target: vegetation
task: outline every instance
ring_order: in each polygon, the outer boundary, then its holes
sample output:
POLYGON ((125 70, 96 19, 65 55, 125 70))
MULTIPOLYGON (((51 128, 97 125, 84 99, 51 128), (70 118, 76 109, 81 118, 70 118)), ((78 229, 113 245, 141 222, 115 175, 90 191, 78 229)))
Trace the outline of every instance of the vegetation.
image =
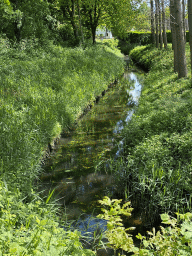
MULTIPOLYGON (((62 130, 67 130, 78 118, 86 107, 116 78, 123 73, 124 65, 120 51, 116 49, 117 41, 100 43, 93 46, 89 43, 90 38, 95 45, 95 32, 98 25, 108 27, 117 35, 122 37, 130 29, 138 28, 137 21, 146 21, 145 17, 149 17, 149 9, 145 2, 138 5, 138 1, 129 1, 121 0, 121 4, 115 0, 106 1, 94 0, 89 1, 41 0, 1 0, 0 5, 0 20, 2 25, 0 31, 0 147, 0 251, 2 255, 95 255, 94 251, 84 249, 79 241, 80 233, 70 231, 66 223, 60 220, 55 204, 50 204, 51 192, 45 201, 34 191, 41 169, 41 164, 48 144, 58 137, 62 130), (72 46, 77 48, 67 48, 63 46, 72 46)), ((187 76, 184 45, 183 20, 179 0, 171 0, 171 13, 179 26, 172 25, 172 37, 175 64, 173 69, 173 58, 170 44, 167 51, 155 49, 151 46, 138 47, 131 51, 131 58, 150 71, 146 78, 141 100, 136 113, 125 129, 122 135, 125 140, 124 154, 109 165, 116 178, 119 196, 131 201, 135 211, 142 212, 144 217, 149 216, 152 225, 160 216, 164 223, 172 226, 161 228, 161 232, 148 233, 152 238, 146 238, 141 235, 136 236, 142 241, 140 249, 135 247, 132 239, 123 226, 121 215, 130 216, 132 209, 129 202, 120 207, 121 200, 112 200, 105 198, 101 203, 110 209, 104 211, 103 217, 109 220, 107 234, 109 242, 115 251, 119 248, 140 255, 191 255, 191 214, 186 212, 191 210, 191 159, 192 155, 191 146, 192 137, 191 128, 192 109, 191 104, 191 81, 187 76), (174 71, 178 72, 178 77, 183 79, 178 80, 174 71)), ((160 2, 164 13, 164 1, 155 0, 156 20, 156 46, 162 48, 163 44, 162 37, 160 2)), ((191 12, 189 18, 189 40, 191 46, 191 12)), ((149 23, 143 23, 142 30, 147 31, 149 23)), ((190 53, 189 47, 186 45, 188 62, 190 53)), ((132 46, 131 42, 127 47, 129 51, 132 46)), ((154 21, 154 14, 151 10, 151 16, 154 21)), ((153 36, 155 30, 153 25, 153 36)))
MULTIPOLYGON (((124 36, 124 37, 119 40, 119 46, 122 52, 126 55, 128 55, 131 50, 137 46, 141 45, 145 45, 152 44, 152 34, 149 32, 131 31, 124 36)), ((167 41, 168 43, 172 43, 172 34, 170 30, 168 30, 166 31, 167 41)), ((189 42, 189 31, 186 31, 186 42, 189 42)))
POLYGON ((48 144, 61 134, 62 129, 67 130, 79 116, 87 105, 94 101, 97 96, 112 82, 122 74, 124 69, 124 63, 120 52, 111 44, 111 48, 104 44, 100 44, 86 48, 78 47, 74 49, 54 45, 50 42, 42 48, 37 40, 23 40, 13 48, 7 38, 1 38, 0 56, 1 61, 0 82, 1 86, 0 91, 0 142, 1 146, 0 153, 1 157, 0 164, 1 177, 0 196, 0 220, 1 226, 0 251, 7 255, 91 255, 95 253, 82 249, 78 233, 65 231, 56 216, 55 205, 49 205, 49 196, 45 204, 42 198, 34 192, 36 181, 41 170, 41 162, 48 144))
MULTIPOLYGON (((140 46, 131 51, 130 56, 135 60, 151 71, 145 76, 144 85, 138 107, 131 120, 125 128, 122 135, 125 140, 124 154, 116 161, 112 161, 109 166, 116 177, 117 189, 120 198, 124 197, 127 200, 131 200, 131 204, 135 212, 139 212, 144 223, 147 219, 151 224, 159 221, 159 215, 165 213, 175 217, 175 212, 183 213, 182 218, 189 216, 186 212, 191 210, 191 175, 192 171, 191 162, 191 117, 192 113, 191 102, 191 82, 190 77, 187 79, 177 79, 177 75, 173 72, 173 54, 171 50, 171 45, 168 45, 168 50, 159 50, 151 46, 140 46)), ((190 252, 191 248, 185 245, 186 241, 182 240, 185 224, 178 227, 175 220, 172 222, 168 215, 161 215, 163 222, 167 217, 167 224, 171 224, 172 228, 162 229, 161 233, 154 234, 151 239, 143 243, 147 250, 150 248, 149 252, 139 255, 174 255, 175 251, 182 250, 190 252), (176 241, 177 238, 179 243, 171 244, 167 241, 176 241), (159 248, 159 253, 155 253, 155 248, 159 248), (178 247, 180 242, 181 247, 178 247)), ((186 46, 188 65, 189 67, 190 57, 189 45, 186 46)), ((187 223, 191 221, 190 216, 187 223)), ((191 236, 187 243, 191 241, 191 236)))
POLYGON ((64 224, 66 223, 61 223, 57 215, 56 216, 57 210, 55 203, 51 205, 49 201, 45 203, 42 200, 37 194, 31 191, 31 200, 29 203, 25 203, 25 199, 18 189, 14 191, 9 190, 9 186, 4 182, 0 181, 0 208, 1 206, 0 215, 0 255, 46 255, 44 256, 52 255, 77 255, 81 256, 90 255, 96 255, 91 250, 83 249, 79 239, 80 234, 76 231, 72 233, 64 224))
POLYGON ((1 0, 0 5, 0 20, 2 25, 0 29, 0 33, 5 35, 11 40, 19 42, 24 39, 28 38, 36 38, 40 39, 41 43, 45 42, 50 39, 61 44, 73 46, 86 43, 87 39, 91 39, 94 44, 95 42, 95 33, 98 26, 106 26, 113 31, 114 34, 118 35, 122 35, 126 33, 127 29, 132 27, 135 22, 134 16, 138 13, 139 6, 137 1, 130 1, 121 0, 120 2, 115 0, 88 0, 80 0, 76 1, 72 0, 33 0, 29 2, 28 1, 14 0, 1 0))
MULTIPOLYGON (((133 209, 130 206, 130 201, 120 206, 121 200, 112 199, 111 201, 108 197, 103 198, 105 199, 98 201, 104 206, 101 211, 105 212, 97 217, 102 217, 108 221, 106 234, 108 238, 109 242, 109 246, 113 246, 115 255, 117 250, 121 252, 130 252, 134 255, 152 256, 161 255, 169 256, 180 255, 191 255, 192 251, 192 235, 191 233, 192 229, 191 227, 192 223, 191 219, 192 217, 192 213, 181 214, 177 213, 177 218, 173 218, 166 214, 161 214, 161 219, 164 226, 160 226, 160 231, 156 232, 154 227, 152 231, 148 232, 148 237, 143 236, 139 233, 136 237, 141 240, 141 244, 140 248, 136 247, 133 242, 132 236, 130 233, 134 228, 125 229, 122 223, 122 215, 129 217, 133 209)), ((122 255, 119 252, 118 255, 122 255)))

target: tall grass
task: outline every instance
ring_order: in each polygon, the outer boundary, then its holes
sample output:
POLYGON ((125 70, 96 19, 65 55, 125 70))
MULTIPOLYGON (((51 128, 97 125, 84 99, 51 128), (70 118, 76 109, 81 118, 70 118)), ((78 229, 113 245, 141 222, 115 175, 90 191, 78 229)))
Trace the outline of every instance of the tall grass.
MULTIPOLYGON (((139 211, 152 223, 159 218, 159 214, 165 212, 172 214, 177 211, 184 212, 191 210, 192 160, 192 134, 191 130, 192 120, 192 100, 191 82, 190 78, 182 79, 177 79, 177 75, 173 71, 173 53, 169 44, 168 50, 161 51, 150 46, 145 46, 137 47, 129 53, 133 59, 151 70, 145 75, 144 85, 138 108, 132 119, 125 128, 122 136, 125 138, 125 144, 124 153, 121 159, 111 165, 111 169, 116 174, 116 179, 119 184, 118 188, 119 194, 131 200, 135 212, 139 211)), ((186 47, 189 67, 189 48, 187 44, 186 47)))
POLYGON ((61 134, 61 130, 67 130, 81 114, 85 107, 89 104, 119 76, 123 73, 124 65, 120 51, 104 45, 100 45, 84 48, 64 48, 56 46, 49 42, 42 49, 36 40, 24 40, 18 45, 11 46, 10 42, 4 38, 0 38, 0 165, 0 254, 7 255, 96 255, 93 251, 84 249, 79 241, 80 233, 76 231, 71 232, 67 224, 60 221, 64 216, 60 213, 58 218, 58 208, 55 203, 51 203, 52 191, 45 201, 34 190, 34 179, 38 178, 41 168, 41 161, 48 144, 61 134))
POLYGON ((43 49, 39 47, 36 42, 25 41, 13 48, 6 39, 0 39, 0 91, 0 151, 1 159, 0 163, 1 177, 14 187, 18 187, 27 194, 40 169, 40 161, 45 151, 47 144, 57 136, 58 136, 62 129, 67 129, 77 118, 88 104, 98 95, 117 77, 123 72, 124 65, 119 51, 110 48, 104 45, 89 47, 85 49, 80 48, 63 48, 59 46, 55 46, 50 43, 43 49))

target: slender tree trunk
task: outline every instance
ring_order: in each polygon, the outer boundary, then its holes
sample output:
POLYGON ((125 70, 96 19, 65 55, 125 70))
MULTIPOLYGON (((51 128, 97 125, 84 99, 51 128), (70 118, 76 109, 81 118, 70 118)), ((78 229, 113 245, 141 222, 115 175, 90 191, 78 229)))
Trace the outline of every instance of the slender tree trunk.
POLYGON ((174 72, 178 72, 178 58, 177 49, 177 45, 176 40, 177 42, 176 35, 176 28, 175 11, 174 0, 170 0, 170 20, 172 35, 172 48, 174 52, 174 72))
POLYGON ((159 31, 160 45, 160 49, 164 48, 163 47, 163 43, 162 30, 162 24, 161 13, 160 2, 161 1, 157 0, 159 13, 159 31))
POLYGON ((182 0, 182 14, 183 22, 183 26, 184 40, 186 44, 186 31, 185 18, 185 0, 182 0))
POLYGON ((154 5, 152 4, 154 4, 153 0, 150 1, 151 7, 151 32, 152 40, 152 44, 155 45, 155 33, 154 18, 154 5))
POLYGON ((163 34, 164 48, 167 49, 167 36, 166 31, 165 16, 165 11, 164 4, 164 0, 162 0, 162 16, 163 30, 163 34))
POLYGON ((78 12, 79 22, 81 34, 81 42, 85 43, 84 42, 84 35, 82 27, 81 16, 80 8, 79 3, 78 1, 77 4, 78 12))
POLYGON ((159 15, 158 4, 157 0, 155 0, 155 4, 156 8, 155 16, 156 28, 156 48, 159 48, 159 23, 158 20, 159 22, 158 15, 159 15))
POLYGON ((178 76, 179 78, 188 76, 187 75, 187 69, 185 51, 185 46, 183 30, 182 14, 181 9, 181 5, 180 0, 174 0, 175 11, 176 25, 176 36, 177 40, 178 58, 178 76))
POLYGON ((89 13, 90 23, 91 27, 92 39, 93 44, 97 43, 96 42, 95 37, 96 39, 95 33, 96 35, 96 27, 97 27, 94 21, 95 20, 92 16, 92 11, 90 8, 89 13))
POLYGON ((189 38, 190 50, 191 56, 190 54, 191 58, 191 76, 192 74, 192 4, 191 0, 188 0, 188 16, 189 32, 189 38))
MULTIPOLYGON (((72 26, 75 39, 78 43, 79 40, 78 27, 76 23, 75 16, 75 4, 74 0, 72 0, 72 6, 67 5, 66 8, 68 13, 70 17, 70 21, 72 26)), ((65 13, 65 11, 63 8, 63 13, 65 13)))

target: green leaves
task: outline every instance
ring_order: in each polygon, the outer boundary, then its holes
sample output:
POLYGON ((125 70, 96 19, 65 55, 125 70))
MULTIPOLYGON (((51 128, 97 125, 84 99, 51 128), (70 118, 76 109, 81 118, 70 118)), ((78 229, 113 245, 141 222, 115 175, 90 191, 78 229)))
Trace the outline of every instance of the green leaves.
POLYGON ((21 194, 14 193, 5 188, 2 182, 0 180, 0 202, 2 206, 0 213, 0 249, 1 253, 9 255, 37 255, 41 256, 56 255, 95 255, 95 253, 89 250, 83 249, 79 239, 79 233, 77 232, 65 231, 64 228, 60 228, 57 219, 58 219, 53 210, 46 204, 44 204, 37 199, 35 195, 30 204, 24 204, 20 198, 21 194))
POLYGON ((134 246, 133 241, 130 234, 127 231, 133 230, 135 228, 129 228, 125 229, 122 222, 122 217, 120 216, 124 215, 130 217, 132 212, 133 208, 130 208, 130 202, 126 202, 121 208, 120 202, 121 204, 122 200, 112 199, 112 200, 108 197, 104 197, 103 200, 97 200, 100 204, 105 206, 107 208, 102 208, 103 214, 101 214, 96 217, 101 218, 108 220, 106 234, 109 241, 109 243, 115 250, 120 248, 126 251, 127 251, 131 252, 134 246))

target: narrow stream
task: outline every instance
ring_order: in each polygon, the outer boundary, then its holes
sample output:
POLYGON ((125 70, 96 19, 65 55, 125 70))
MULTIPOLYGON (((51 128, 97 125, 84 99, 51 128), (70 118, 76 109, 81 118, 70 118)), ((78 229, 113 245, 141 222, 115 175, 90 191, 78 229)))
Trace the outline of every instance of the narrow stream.
POLYGON ((141 73, 126 72, 120 81, 106 93, 92 109, 84 116, 79 121, 76 127, 73 131, 63 134, 58 148, 47 162, 44 168, 44 173, 41 178, 43 187, 47 192, 55 189, 54 194, 59 201, 65 208, 69 220, 78 220, 76 227, 82 230, 89 222, 89 227, 96 224, 102 226, 105 231, 106 227, 106 221, 102 220, 91 219, 94 211, 97 216, 98 203, 98 199, 102 199, 104 195, 110 196, 114 194, 115 190, 113 174, 109 173, 106 162, 110 157, 116 158, 120 155, 123 148, 124 141, 121 136, 121 131, 125 125, 130 121, 138 102, 141 92, 142 87, 139 81, 143 80, 141 73))

